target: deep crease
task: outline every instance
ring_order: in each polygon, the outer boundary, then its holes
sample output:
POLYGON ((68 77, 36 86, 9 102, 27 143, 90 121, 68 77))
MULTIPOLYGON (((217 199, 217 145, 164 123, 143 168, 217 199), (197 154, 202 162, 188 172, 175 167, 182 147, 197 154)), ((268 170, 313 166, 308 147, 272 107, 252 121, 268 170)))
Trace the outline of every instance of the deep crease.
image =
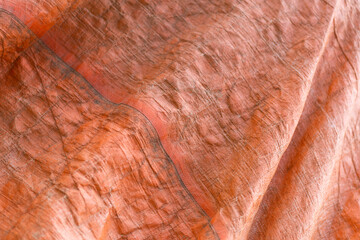
POLYGON ((314 78, 315 78, 318 67, 322 57, 325 51, 325 49, 328 43, 329 38, 332 32, 332 27, 334 20, 335 12, 337 8, 337 1, 334 8, 333 6, 333 11, 330 19, 328 25, 327 29, 324 36, 322 45, 320 50, 318 56, 317 60, 313 69, 312 75, 310 77, 310 82, 307 93, 302 106, 301 113, 298 118, 296 124, 296 126, 290 136, 288 144, 284 150, 282 154, 279 159, 280 159, 272 176, 270 181, 265 190, 258 208, 257 208, 251 223, 249 233, 253 227, 255 218, 259 212, 260 206, 261 206, 267 203, 264 202, 264 197, 266 196, 269 191, 269 187, 271 186, 271 183, 278 170, 278 167, 283 158, 284 154, 293 140, 298 124, 303 114, 304 110, 308 97, 308 95, 312 86, 314 78))

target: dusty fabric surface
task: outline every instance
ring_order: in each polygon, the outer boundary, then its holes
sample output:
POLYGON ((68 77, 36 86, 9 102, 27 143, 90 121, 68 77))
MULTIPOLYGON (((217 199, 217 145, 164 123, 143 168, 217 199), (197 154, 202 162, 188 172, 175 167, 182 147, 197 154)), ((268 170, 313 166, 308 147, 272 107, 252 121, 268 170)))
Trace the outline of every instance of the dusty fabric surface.
POLYGON ((356 0, 243 0, 202 1, 96 0, 0 0, 0 155, 0 239, 337 239, 360 239, 360 2, 356 0))

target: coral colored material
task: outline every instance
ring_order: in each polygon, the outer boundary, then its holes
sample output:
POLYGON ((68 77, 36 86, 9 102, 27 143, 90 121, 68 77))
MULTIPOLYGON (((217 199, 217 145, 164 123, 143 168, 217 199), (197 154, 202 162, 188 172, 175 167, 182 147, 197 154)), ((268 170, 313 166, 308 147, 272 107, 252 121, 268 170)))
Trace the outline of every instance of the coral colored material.
POLYGON ((171 1, 52 0, 48 1, 0 0, 0 82, 0 133, 2 137, 0 144, 0 239, 360 239, 360 61, 360 2, 356 0, 266 1, 201 1, 195 0, 171 1))

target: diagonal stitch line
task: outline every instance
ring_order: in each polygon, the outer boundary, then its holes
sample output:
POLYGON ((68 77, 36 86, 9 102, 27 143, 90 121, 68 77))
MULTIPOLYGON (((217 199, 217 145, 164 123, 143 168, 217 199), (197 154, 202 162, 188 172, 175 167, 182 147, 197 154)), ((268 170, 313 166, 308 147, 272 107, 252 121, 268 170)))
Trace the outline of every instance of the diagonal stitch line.
MULTIPOLYGON (((153 130, 156 135, 160 145, 165 154, 168 161, 174 169, 177 177, 181 185, 186 192, 194 203, 199 209, 200 211, 205 217, 211 230, 212 230, 214 234, 216 239, 221 240, 211 222, 211 218, 195 199, 194 197, 184 183, 173 161, 168 154, 164 148, 162 144, 158 134, 152 123, 142 112, 131 106, 127 104, 121 103, 118 104, 111 101, 106 98, 101 94, 88 82, 86 78, 66 63, 39 38, 29 29, 29 31, 35 35, 35 39, 33 43, 27 48, 23 52, 30 47, 36 43, 40 44, 50 52, 52 56, 58 60, 71 70, 71 72, 80 77, 89 87, 94 93, 107 103, 114 106, 124 106, 129 108, 141 114, 149 123, 153 129, 153 130)), ((14 18, 22 25, 24 25, 15 15, 5 10, 0 8, 0 10, 5 12, 14 18)), ((8 231, 8 235, 14 227, 19 223, 19 221, 8 231)), ((31 210, 27 210, 23 215, 27 214, 31 210)), ((40 195, 43 191, 36 196, 36 197, 40 195)), ((53 184, 49 186, 49 188, 54 185, 53 184)), ((64 147, 64 143, 62 141, 63 145, 64 147)), ((56 121, 54 116, 55 123, 56 121)))
MULTIPOLYGON (((16 58, 13 62, 15 62, 22 54, 24 52, 29 48, 33 46, 41 36, 37 36, 30 28, 19 19, 16 15, 9 11, 1 7, 0 8, 0 14, 1 12, 9 15, 10 17, 21 25, 25 27, 24 29, 29 33, 35 36, 34 37, 34 38, 29 45, 25 48, 21 50, 16 58)), ((70 10, 73 6, 74 4, 78 2, 78 0, 74 0, 69 7, 66 8, 58 17, 54 24, 47 30, 41 35, 43 36, 44 35, 52 29, 60 22, 59 19, 63 18, 70 10)))

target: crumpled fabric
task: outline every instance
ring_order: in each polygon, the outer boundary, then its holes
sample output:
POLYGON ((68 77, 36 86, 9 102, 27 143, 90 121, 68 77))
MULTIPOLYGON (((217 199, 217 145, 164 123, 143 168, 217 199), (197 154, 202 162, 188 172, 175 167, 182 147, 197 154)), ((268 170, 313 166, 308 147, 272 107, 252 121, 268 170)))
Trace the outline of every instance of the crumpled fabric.
POLYGON ((356 0, 242 0, 204 1, 96 0, 0 0, 0 217, 0 239, 277 239, 360 239, 360 2, 356 0))

